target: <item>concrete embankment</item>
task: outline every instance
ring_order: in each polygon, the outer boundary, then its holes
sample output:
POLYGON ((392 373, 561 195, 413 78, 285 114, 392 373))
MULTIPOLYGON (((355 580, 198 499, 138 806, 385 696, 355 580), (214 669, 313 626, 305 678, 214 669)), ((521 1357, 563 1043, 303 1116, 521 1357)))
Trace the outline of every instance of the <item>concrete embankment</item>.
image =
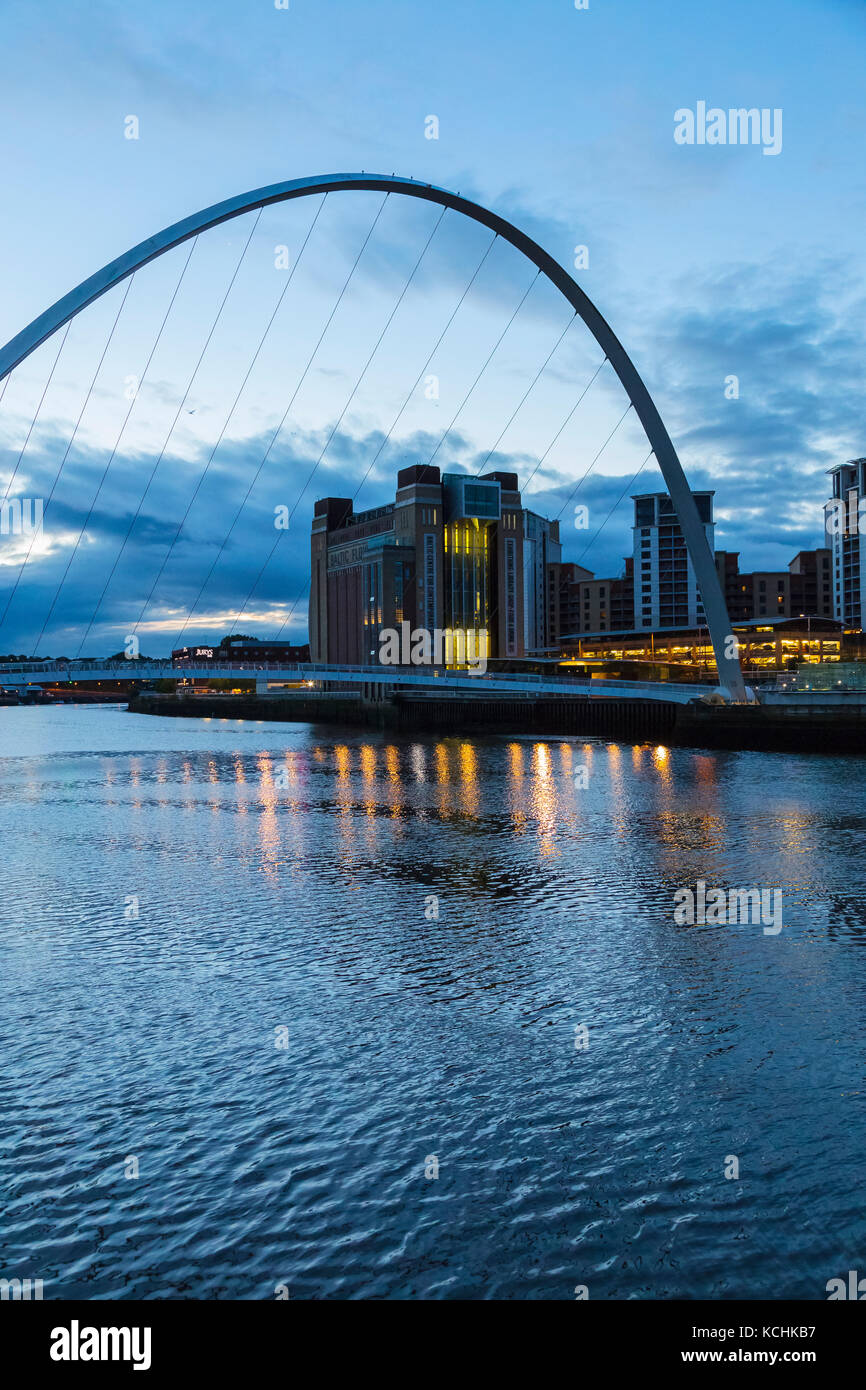
POLYGON ((695 747, 866 754, 866 703, 847 701, 779 702, 747 706, 715 706, 697 702, 687 705, 643 699, 534 698, 508 696, 464 699, 398 694, 391 700, 366 699, 359 693, 300 692, 259 696, 210 695, 183 698, 145 693, 129 701, 132 712, 162 716, 308 723, 437 733, 476 734, 487 732, 546 735, 563 734, 594 736, 629 742, 655 742, 695 747))
POLYGON ((866 703, 831 701, 823 703, 817 698, 806 702, 778 702, 745 706, 713 706, 697 703, 679 707, 673 741, 680 744, 713 748, 768 750, 866 755, 866 703))
POLYGON ((181 717, 288 722, 351 724, 368 725, 372 722, 360 694, 347 693, 338 695, 313 692, 295 694, 255 696, 210 695, 179 698, 171 695, 143 693, 129 700, 129 712, 169 717, 181 717))
POLYGON ((361 695, 312 693, 293 695, 240 696, 216 695, 183 698, 145 693, 129 701, 130 712, 165 716, 338 724, 411 731, 451 732, 574 733, 632 740, 666 741, 673 733, 677 708, 673 703, 641 700, 536 699, 511 697, 462 699, 405 697, 398 695, 392 700, 365 700, 361 695))

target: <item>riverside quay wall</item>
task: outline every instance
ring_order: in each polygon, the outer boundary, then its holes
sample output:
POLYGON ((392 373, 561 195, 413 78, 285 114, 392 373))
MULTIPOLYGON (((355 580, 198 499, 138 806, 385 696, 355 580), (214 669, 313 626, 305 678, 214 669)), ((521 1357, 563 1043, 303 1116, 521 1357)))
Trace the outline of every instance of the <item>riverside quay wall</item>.
POLYGON ((587 735, 631 742, 650 741, 675 745, 724 749, 750 749, 866 755, 866 699, 841 700, 818 696, 810 700, 790 699, 745 706, 710 705, 697 701, 686 705, 660 700, 579 697, 537 698, 528 694, 465 698, 398 692, 389 699, 367 698, 361 693, 310 692, 239 696, 221 695, 182 697, 144 693, 129 700, 130 712, 161 716, 307 723, 411 732, 446 732, 454 734, 513 733, 587 735))
POLYGON ((510 695, 465 698, 396 694, 390 700, 349 693, 302 692, 254 696, 208 695, 185 697, 147 693, 129 699, 130 712, 164 716, 356 725, 374 728, 482 733, 486 730, 498 732, 563 733, 592 734, 638 741, 667 739, 673 732, 677 706, 665 701, 609 699, 591 701, 587 697, 540 699, 530 695, 510 695))

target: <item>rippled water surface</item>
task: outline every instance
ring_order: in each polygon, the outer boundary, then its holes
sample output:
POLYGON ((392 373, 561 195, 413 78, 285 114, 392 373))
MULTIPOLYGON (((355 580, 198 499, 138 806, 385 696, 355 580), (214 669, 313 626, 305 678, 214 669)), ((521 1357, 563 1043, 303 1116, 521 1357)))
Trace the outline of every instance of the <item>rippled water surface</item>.
POLYGON ((712 754, 550 738, 396 738, 308 726, 147 718, 112 707, 0 709, 0 945, 0 1275, 44 1278, 46 1298, 180 1297, 271 1298, 285 1284, 293 1297, 572 1298, 579 1284, 594 1298, 824 1298, 827 1279, 866 1265, 866 1223, 861 1187, 866 1074, 863 760, 751 753, 712 754), (781 887, 784 930, 771 936, 757 926, 676 926, 673 893, 700 879, 725 887, 781 887))

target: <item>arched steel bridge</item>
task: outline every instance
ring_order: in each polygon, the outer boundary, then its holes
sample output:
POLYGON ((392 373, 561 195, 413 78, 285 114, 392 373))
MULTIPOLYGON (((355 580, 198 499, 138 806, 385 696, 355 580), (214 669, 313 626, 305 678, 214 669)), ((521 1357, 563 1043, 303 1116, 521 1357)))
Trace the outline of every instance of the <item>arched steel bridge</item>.
POLYGON ((730 625, 722 588, 691 491, 672 441, 643 380, 610 326, 570 274, 533 240, 500 215, 453 192, 404 177, 347 173, 312 177, 274 184, 215 204, 159 232, 104 267, 50 307, 0 349, 0 382, 55 332, 100 297, 143 266, 200 233, 249 212, 277 203, 317 194, 352 190, 381 191, 425 200, 456 211, 489 228, 521 252, 557 288, 586 325, 612 365, 644 429, 674 505, 700 589, 721 684, 737 702, 748 698, 738 658, 731 654, 730 625))

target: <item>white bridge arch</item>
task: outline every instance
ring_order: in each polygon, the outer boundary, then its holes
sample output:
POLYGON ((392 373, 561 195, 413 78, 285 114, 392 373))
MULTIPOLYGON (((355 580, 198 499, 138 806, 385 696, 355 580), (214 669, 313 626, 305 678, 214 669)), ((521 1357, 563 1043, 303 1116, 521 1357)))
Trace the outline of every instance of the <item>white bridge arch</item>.
POLYGON ((423 199, 454 210, 493 230, 527 257, 565 297, 593 335, 610 362, 642 424, 670 494, 699 585, 721 684, 737 702, 748 698, 739 662, 730 639, 731 631, 723 591, 693 497, 675 449, 657 409, 637 369, 605 319, 570 274, 539 245, 500 215, 445 189, 411 179, 362 173, 346 173, 318 176, 275 184, 217 203, 157 233, 102 268, 40 315, 0 349, 0 382, 50 336, 90 304, 141 267, 201 232, 260 207, 314 194, 353 190, 380 191, 423 199))

